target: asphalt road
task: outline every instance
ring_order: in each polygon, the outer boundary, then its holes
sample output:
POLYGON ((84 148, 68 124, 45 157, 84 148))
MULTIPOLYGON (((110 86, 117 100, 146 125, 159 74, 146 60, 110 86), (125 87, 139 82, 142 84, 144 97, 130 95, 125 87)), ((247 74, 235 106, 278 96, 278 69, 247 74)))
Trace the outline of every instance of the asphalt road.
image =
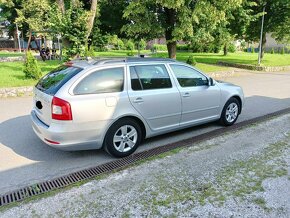
MULTIPOLYGON (((0 99, 0 194, 28 185, 85 168, 107 162, 113 159, 101 150, 74 152, 67 152, 58 150, 50 147, 41 142, 36 136, 32 130, 29 115, 32 105, 32 98, 18 98, 0 99)), ((248 73, 244 72, 237 76, 222 79, 228 81, 243 87, 246 99, 246 103, 238 122, 273 112, 285 108, 290 107, 290 72, 260 73, 248 73)), ((221 127, 214 123, 172 133, 146 140, 138 149, 139 151, 173 142, 196 135, 207 132, 221 127)))

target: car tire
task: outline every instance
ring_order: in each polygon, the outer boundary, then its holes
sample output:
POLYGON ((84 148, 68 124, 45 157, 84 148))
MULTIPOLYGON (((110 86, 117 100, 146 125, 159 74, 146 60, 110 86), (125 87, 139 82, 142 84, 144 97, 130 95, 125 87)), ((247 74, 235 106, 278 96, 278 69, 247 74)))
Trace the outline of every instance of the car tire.
POLYGON ((234 124, 238 118, 240 111, 240 105, 239 101, 235 98, 231 97, 226 103, 224 107, 219 121, 221 125, 228 126, 230 126, 234 124))
POLYGON ((139 124, 134 120, 132 119, 126 118, 118 121, 111 126, 107 132, 104 143, 104 148, 106 152, 115 157, 123 157, 127 156, 131 154, 136 150, 140 143, 142 138, 142 131, 139 124))

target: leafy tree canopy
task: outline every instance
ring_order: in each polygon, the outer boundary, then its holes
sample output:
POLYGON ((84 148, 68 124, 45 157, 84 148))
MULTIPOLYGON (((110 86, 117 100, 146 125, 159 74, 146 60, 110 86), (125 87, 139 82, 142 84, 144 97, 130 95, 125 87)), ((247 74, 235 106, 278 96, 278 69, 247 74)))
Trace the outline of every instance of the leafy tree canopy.
POLYGON ((62 12, 57 4, 53 4, 50 16, 51 22, 50 27, 53 31, 57 33, 61 33, 63 40, 65 46, 69 48, 69 56, 81 55, 85 52, 85 48, 87 41, 88 30, 87 23, 89 16, 89 11, 85 10, 81 1, 76 0, 69 4, 64 13, 62 12))
POLYGON ((129 36, 137 38, 152 38, 165 36, 167 41, 167 46, 170 58, 176 58, 176 40, 188 39, 194 36, 201 35, 211 37, 211 33, 219 23, 226 21, 226 11, 230 10, 239 6, 242 2, 242 0, 199 0, 201 1, 193 0, 138 0, 134 1, 131 1, 124 12, 124 16, 130 23, 124 26, 123 30, 129 36))
POLYGON ((250 41, 259 41, 261 26, 261 17, 263 13, 263 7, 265 7, 264 24, 263 38, 262 45, 262 58, 263 56, 264 50, 266 42, 266 33, 271 33, 274 38, 279 41, 289 42, 290 38, 290 20, 289 22, 290 16, 290 0, 254 0, 255 4, 253 4, 250 8, 256 16, 256 19, 250 22, 250 24, 247 29, 246 34, 246 39, 250 41))
POLYGON ((25 24, 29 27, 30 30, 35 31, 42 31, 48 28, 49 26, 49 18, 50 6, 48 1, 46 0, 26 0, 21 3, 21 7, 20 9, 16 9, 18 16, 15 21, 20 24, 20 25, 25 24))

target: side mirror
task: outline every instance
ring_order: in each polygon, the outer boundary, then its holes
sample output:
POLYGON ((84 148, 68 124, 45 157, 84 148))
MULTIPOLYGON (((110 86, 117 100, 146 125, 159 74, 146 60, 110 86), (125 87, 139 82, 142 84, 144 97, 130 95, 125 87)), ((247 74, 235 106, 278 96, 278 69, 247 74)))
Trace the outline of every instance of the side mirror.
POLYGON ((215 84, 214 80, 213 80, 210 76, 208 85, 210 86, 214 86, 215 84))

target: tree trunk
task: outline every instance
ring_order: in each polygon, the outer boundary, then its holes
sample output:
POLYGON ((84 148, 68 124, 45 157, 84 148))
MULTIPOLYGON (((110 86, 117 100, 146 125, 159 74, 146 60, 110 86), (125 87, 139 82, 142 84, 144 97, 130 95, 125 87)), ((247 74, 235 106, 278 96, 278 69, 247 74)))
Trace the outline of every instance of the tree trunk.
POLYGON ((62 13, 63 15, 65 12, 65 7, 64 0, 58 0, 57 2, 58 6, 62 13))
POLYGON ((18 48, 19 50, 19 46, 17 34, 17 30, 15 29, 13 32, 14 44, 14 48, 18 48))
POLYGON ((263 33, 262 38, 262 42, 261 57, 261 61, 263 59, 264 55, 265 48, 266 42, 266 33, 263 33))
POLYGON ((88 39, 90 35, 93 28, 95 16, 96 16, 96 13, 98 0, 92 0, 90 11, 91 15, 90 13, 90 16, 88 20, 87 27, 88 28, 87 39, 88 39))
POLYGON ((176 11, 177 10, 173 9, 164 8, 165 12, 166 22, 167 27, 165 31, 165 35, 167 47, 168 53, 169 58, 176 59, 176 45, 177 43, 175 39, 174 40, 173 32, 176 22, 176 11))
POLYGON ((224 45, 223 52, 224 50, 224 55, 225 57, 228 53, 227 43, 225 43, 224 45))
POLYGON ((176 43, 177 45, 176 41, 171 41, 173 42, 167 42, 167 46, 168 54, 169 58, 174 59, 176 59, 176 43))
POLYGON ((30 46, 32 34, 32 33, 31 29, 29 32, 29 36, 27 46, 27 48, 26 53, 28 51, 30 46))

